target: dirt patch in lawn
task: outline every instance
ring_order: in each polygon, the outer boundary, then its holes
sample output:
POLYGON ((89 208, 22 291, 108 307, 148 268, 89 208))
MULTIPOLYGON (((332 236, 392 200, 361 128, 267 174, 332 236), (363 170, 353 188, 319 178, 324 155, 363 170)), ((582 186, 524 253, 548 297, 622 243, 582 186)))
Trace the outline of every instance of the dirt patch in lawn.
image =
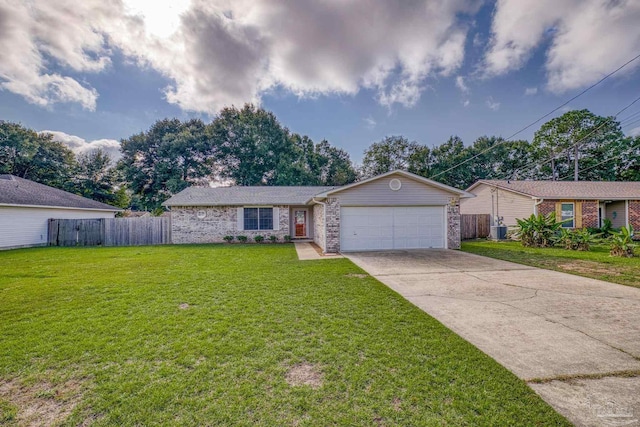
POLYGON ((601 264, 593 262, 587 261, 573 261, 568 263, 558 264, 558 268, 568 271, 585 274, 596 275, 621 276, 621 273, 617 271, 611 266, 605 267, 601 264))
POLYGON ((368 274, 354 273, 349 273, 344 276, 347 277, 359 278, 361 279, 369 277, 369 275, 368 274))
POLYGON ((182 303, 179 305, 179 309, 184 310, 188 309, 191 306, 187 303, 182 303))
POLYGON ((4 400, 16 409, 15 419, 9 420, 20 426, 33 426, 58 425, 68 418, 82 398, 82 388, 80 382, 72 380, 56 385, 46 381, 29 384, 24 383, 16 379, 5 381, 0 380, 0 399, 4 400))
POLYGON ((286 381, 291 386, 308 386, 313 389, 317 389, 321 387, 323 383, 323 376, 319 369, 315 365, 308 363, 302 363, 293 366, 286 372, 286 381))

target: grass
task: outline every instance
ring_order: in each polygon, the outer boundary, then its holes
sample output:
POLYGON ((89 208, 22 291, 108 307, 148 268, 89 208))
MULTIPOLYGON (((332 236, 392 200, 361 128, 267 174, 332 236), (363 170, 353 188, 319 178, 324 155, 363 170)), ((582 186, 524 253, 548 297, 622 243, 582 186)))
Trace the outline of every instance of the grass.
POLYGON ((609 256, 609 245, 592 245, 591 251, 575 251, 558 248, 527 248, 522 246, 520 242, 509 241, 501 242, 482 240, 462 242, 463 251, 531 266, 564 272, 630 286, 640 287, 640 257, 631 258, 615 257, 609 256))
POLYGON ((497 363, 408 302, 345 259, 299 262, 291 245, 212 245, 117 248, 43 248, 0 252, 0 423, 11 425, 22 422, 20 413, 45 408, 49 414, 32 415, 31 424, 94 425, 274 426, 357 425, 568 425, 567 421, 541 400, 527 385, 497 363), (286 377, 294 367, 310 368, 315 386, 290 384, 286 377))

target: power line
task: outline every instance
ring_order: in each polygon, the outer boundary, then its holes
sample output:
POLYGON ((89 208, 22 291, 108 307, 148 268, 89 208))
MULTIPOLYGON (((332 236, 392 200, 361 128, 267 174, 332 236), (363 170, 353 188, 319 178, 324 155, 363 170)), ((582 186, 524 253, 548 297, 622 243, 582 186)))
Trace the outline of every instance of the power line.
POLYGON ((554 153, 545 161, 541 164, 537 161, 532 162, 524 166, 525 170, 520 170, 523 168, 516 169, 511 176, 512 179, 517 172, 529 172, 535 169, 536 167, 545 165, 553 160, 558 156, 571 149, 575 149, 578 144, 584 141, 592 135, 601 128, 615 120, 618 116, 631 107, 639 101, 640 101, 640 96, 639 96, 620 110, 613 116, 608 118, 601 124, 586 135, 578 140, 570 146, 563 149, 562 151, 554 153))
MULTIPOLYGON (((589 170, 608 162, 614 159, 621 158, 622 156, 630 154, 634 149, 639 148, 640 148, 640 144, 633 146, 630 148, 624 153, 613 156, 603 161, 596 164, 583 169, 580 171, 583 172, 589 170)), ((561 180, 571 177, 571 173, 570 175, 567 175, 560 179, 561 180)))
POLYGON ((507 142, 512 138, 528 129, 542 120, 559 110, 598 85, 621 70, 634 61, 640 58, 640 54, 639 54, 605 76, 601 79, 570 99, 546 114, 516 132, 504 140, 457 164, 443 171, 429 177, 431 180, 454 169, 488 152, 498 146, 507 142))

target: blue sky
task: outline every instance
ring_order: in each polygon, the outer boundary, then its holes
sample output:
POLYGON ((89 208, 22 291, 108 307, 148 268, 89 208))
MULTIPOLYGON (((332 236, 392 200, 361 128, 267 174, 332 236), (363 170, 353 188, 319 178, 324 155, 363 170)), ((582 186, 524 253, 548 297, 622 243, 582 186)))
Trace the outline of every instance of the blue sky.
MULTIPOLYGON (((13 22, 0 36, 0 119, 18 122, 37 131, 47 130, 79 152, 100 146, 115 154, 118 140, 147 129, 157 120, 167 117, 212 119, 222 106, 253 101, 274 112, 284 125, 319 142, 322 138, 348 151, 357 163, 366 147, 388 135, 400 135, 433 146, 456 134, 469 144, 482 135, 508 136, 584 89, 640 52, 640 1, 605 2, 593 0, 506 0, 499 2, 464 0, 371 3, 364 0, 345 2, 182 1, 165 2, 125 1, 106 5, 96 0, 79 3, 61 0, 66 6, 40 0, 30 8, 0 4, 0 22, 13 22)), ((640 94, 640 59, 569 105, 573 109, 587 108, 599 115, 612 115, 640 94)), ((640 133, 640 123, 624 123, 626 133, 640 133)), ((519 136, 531 140, 537 125, 519 136)), ((640 110, 636 105, 621 117, 640 110)))

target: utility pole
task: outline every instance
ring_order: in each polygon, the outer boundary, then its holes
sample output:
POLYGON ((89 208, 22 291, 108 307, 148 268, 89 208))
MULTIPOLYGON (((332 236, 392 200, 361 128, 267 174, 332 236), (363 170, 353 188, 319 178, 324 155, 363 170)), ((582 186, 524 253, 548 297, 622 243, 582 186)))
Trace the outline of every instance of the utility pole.
POLYGON ((579 179, 579 172, 578 159, 579 153, 578 144, 575 145, 574 162, 574 181, 578 181, 579 179))

